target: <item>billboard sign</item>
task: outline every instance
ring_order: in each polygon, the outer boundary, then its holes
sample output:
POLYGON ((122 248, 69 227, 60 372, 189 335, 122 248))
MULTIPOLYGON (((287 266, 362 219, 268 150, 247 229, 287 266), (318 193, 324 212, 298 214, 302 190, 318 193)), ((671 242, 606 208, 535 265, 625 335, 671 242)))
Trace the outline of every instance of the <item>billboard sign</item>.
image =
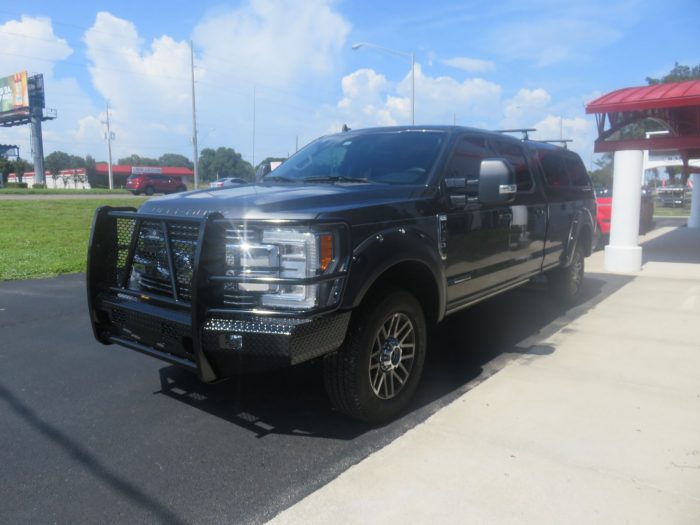
POLYGON ((9 76, 0 78, 0 114, 10 112, 14 112, 21 109, 25 109, 29 107, 29 99, 27 77, 27 71, 22 71, 9 76))

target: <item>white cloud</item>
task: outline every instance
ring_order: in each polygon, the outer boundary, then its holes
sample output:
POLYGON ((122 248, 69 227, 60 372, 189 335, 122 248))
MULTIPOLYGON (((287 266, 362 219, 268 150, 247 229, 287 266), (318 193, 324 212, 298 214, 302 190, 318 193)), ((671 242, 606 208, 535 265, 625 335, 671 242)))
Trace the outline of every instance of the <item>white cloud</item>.
POLYGON ((202 50, 202 60, 213 69, 240 77, 246 75, 267 85, 285 86, 291 81, 297 81, 306 74, 327 74, 334 70, 335 59, 339 53, 350 30, 350 24, 331 9, 332 2, 325 0, 292 0, 281 2, 270 0, 252 0, 243 7, 226 12, 217 12, 201 22, 193 32, 195 42, 202 50))
MULTIPOLYGON (((262 151, 262 156, 285 154, 293 148, 295 136, 305 119, 297 117, 300 112, 314 113, 318 107, 303 103, 304 97, 316 90, 309 86, 332 73, 350 27, 342 17, 332 10, 332 0, 293 0, 282 3, 265 0, 251 0, 240 8, 215 11, 206 17, 192 30, 195 49, 195 69, 200 150, 205 147, 232 146, 248 160, 253 160, 253 88, 256 87, 256 151, 262 151)), ((145 43, 132 22, 102 11, 84 37, 94 85, 113 108, 112 120, 117 139, 114 145, 116 157, 134 153, 153 157, 169 151, 191 155, 191 118, 190 51, 189 42, 176 40, 166 35, 145 43)))
POLYGON ((90 63, 89 68, 94 86, 111 106, 111 126, 117 137, 114 147, 116 157, 127 155, 134 152, 147 156, 158 156, 167 150, 168 145, 178 150, 188 142, 184 135, 191 99, 189 88, 190 64, 190 49, 186 41, 178 42, 167 36, 160 36, 145 47, 134 24, 105 12, 99 12, 91 28, 85 33, 84 38, 90 63), (153 125, 162 124, 167 128, 159 132, 154 132, 153 125))
MULTIPOLYGON (((54 33, 51 20, 47 18, 23 16, 18 20, 9 20, 0 26, 0 48, 3 52, 0 56, 0 72, 7 74, 22 70, 43 74, 45 90, 46 108, 57 109, 57 118, 43 123, 44 155, 58 149, 81 155, 87 153, 91 147, 99 146, 99 139, 93 138, 93 144, 76 142, 75 137, 79 127, 78 120, 94 111, 94 107, 86 94, 72 77, 57 78, 54 71, 56 64, 71 57, 73 50, 64 39, 54 33)), ((20 145, 20 155, 26 159, 31 159, 32 155, 30 147, 30 127, 27 125, 3 129, 2 142, 20 145)))
POLYGON ((442 60, 442 63, 451 67, 472 73, 486 72, 495 70, 495 63, 491 61, 465 57, 456 57, 442 60))
MULTIPOLYGON (((499 85, 479 78, 469 79, 460 82, 449 76, 432 77, 424 74, 420 64, 415 65, 415 89, 416 123, 435 124, 451 124, 457 114, 461 121, 486 121, 495 107, 499 107, 501 89, 499 85)), ((370 69, 362 69, 345 76, 341 83, 343 87, 343 96, 338 106, 347 122, 353 127, 363 127, 377 125, 409 124, 411 119, 411 76, 410 72, 397 83, 390 82, 382 75, 370 69)))
POLYGON ((516 95, 510 99, 506 100, 503 105, 503 119, 500 126, 504 128, 510 128, 531 127, 535 121, 542 118, 547 112, 551 97, 547 91, 541 88, 532 90, 528 89, 520 89, 516 95))
POLYGON ((3 52, 0 56, 0 70, 3 75, 25 70, 33 72, 42 72, 47 76, 51 75, 55 63, 68 57, 74 52, 64 39, 60 38, 54 34, 51 22, 49 18, 22 16, 20 20, 10 20, 0 26, 0 48, 3 52))

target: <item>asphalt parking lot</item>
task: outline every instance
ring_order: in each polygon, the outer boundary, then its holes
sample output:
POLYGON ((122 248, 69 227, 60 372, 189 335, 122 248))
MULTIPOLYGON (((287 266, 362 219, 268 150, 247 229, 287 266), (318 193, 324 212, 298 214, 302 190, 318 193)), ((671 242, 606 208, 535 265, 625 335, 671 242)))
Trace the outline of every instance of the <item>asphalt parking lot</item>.
POLYGON ((101 346, 92 339, 87 317, 83 274, 44 280, 0 283, 0 449, 3 481, 0 485, 0 515, 9 523, 46 522, 69 523, 119 522, 140 523, 157 521, 173 523, 264 522, 417 425, 462 394, 529 353, 548 352, 536 343, 571 321, 628 281, 627 277, 590 274, 586 282, 586 303, 568 312, 556 306, 538 286, 516 290, 453 316, 431 332, 428 360, 423 381, 409 413, 383 428, 372 428, 350 421, 333 411, 324 393, 318 362, 272 373, 246 376, 215 385, 202 385, 194 376, 159 361, 122 348, 101 346))

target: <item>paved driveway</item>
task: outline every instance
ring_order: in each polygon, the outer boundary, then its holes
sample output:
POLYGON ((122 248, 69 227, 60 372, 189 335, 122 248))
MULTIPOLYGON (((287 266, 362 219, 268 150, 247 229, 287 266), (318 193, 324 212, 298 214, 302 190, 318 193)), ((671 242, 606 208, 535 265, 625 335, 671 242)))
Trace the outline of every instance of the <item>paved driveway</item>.
POLYGON ((410 413, 385 427, 374 429, 348 420, 330 409, 316 364, 204 386, 192 375, 149 357, 122 348, 102 346, 93 340, 87 320, 83 274, 44 280, 0 283, 0 517, 7 523, 184 522, 211 523, 263 522, 317 489, 359 461, 389 443, 468 390, 521 358, 523 353, 544 351, 535 345, 625 282, 625 278, 591 276, 586 282, 589 303, 566 313, 554 307, 544 292, 534 289, 517 290, 453 316, 431 333, 426 373, 410 413))

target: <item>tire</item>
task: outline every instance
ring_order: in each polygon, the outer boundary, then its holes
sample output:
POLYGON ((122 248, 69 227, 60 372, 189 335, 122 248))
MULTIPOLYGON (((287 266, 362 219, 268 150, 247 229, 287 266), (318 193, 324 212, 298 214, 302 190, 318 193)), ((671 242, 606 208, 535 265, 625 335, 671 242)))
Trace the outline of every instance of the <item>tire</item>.
POLYGON ((145 188, 144 193, 148 196, 152 196, 154 193, 154 188, 151 186, 149 186, 145 188))
POLYGON ((185 192, 187 191, 187 187, 183 185, 184 186, 179 186, 175 191, 177 192, 175 193, 185 192))
POLYGON ((425 357, 427 342, 425 317, 419 302, 412 294, 402 290, 391 289, 381 291, 365 299, 353 317, 344 345, 337 351, 324 359, 324 380, 327 392, 334 406, 349 417, 376 424, 391 420, 404 409, 414 394, 422 373, 425 357))
POLYGON ((577 243, 575 247, 570 266, 563 268, 558 268, 550 272, 548 276, 550 290, 554 298, 559 302, 567 306, 571 306, 578 303, 582 294, 585 269, 585 263, 583 253, 581 246, 577 243))

